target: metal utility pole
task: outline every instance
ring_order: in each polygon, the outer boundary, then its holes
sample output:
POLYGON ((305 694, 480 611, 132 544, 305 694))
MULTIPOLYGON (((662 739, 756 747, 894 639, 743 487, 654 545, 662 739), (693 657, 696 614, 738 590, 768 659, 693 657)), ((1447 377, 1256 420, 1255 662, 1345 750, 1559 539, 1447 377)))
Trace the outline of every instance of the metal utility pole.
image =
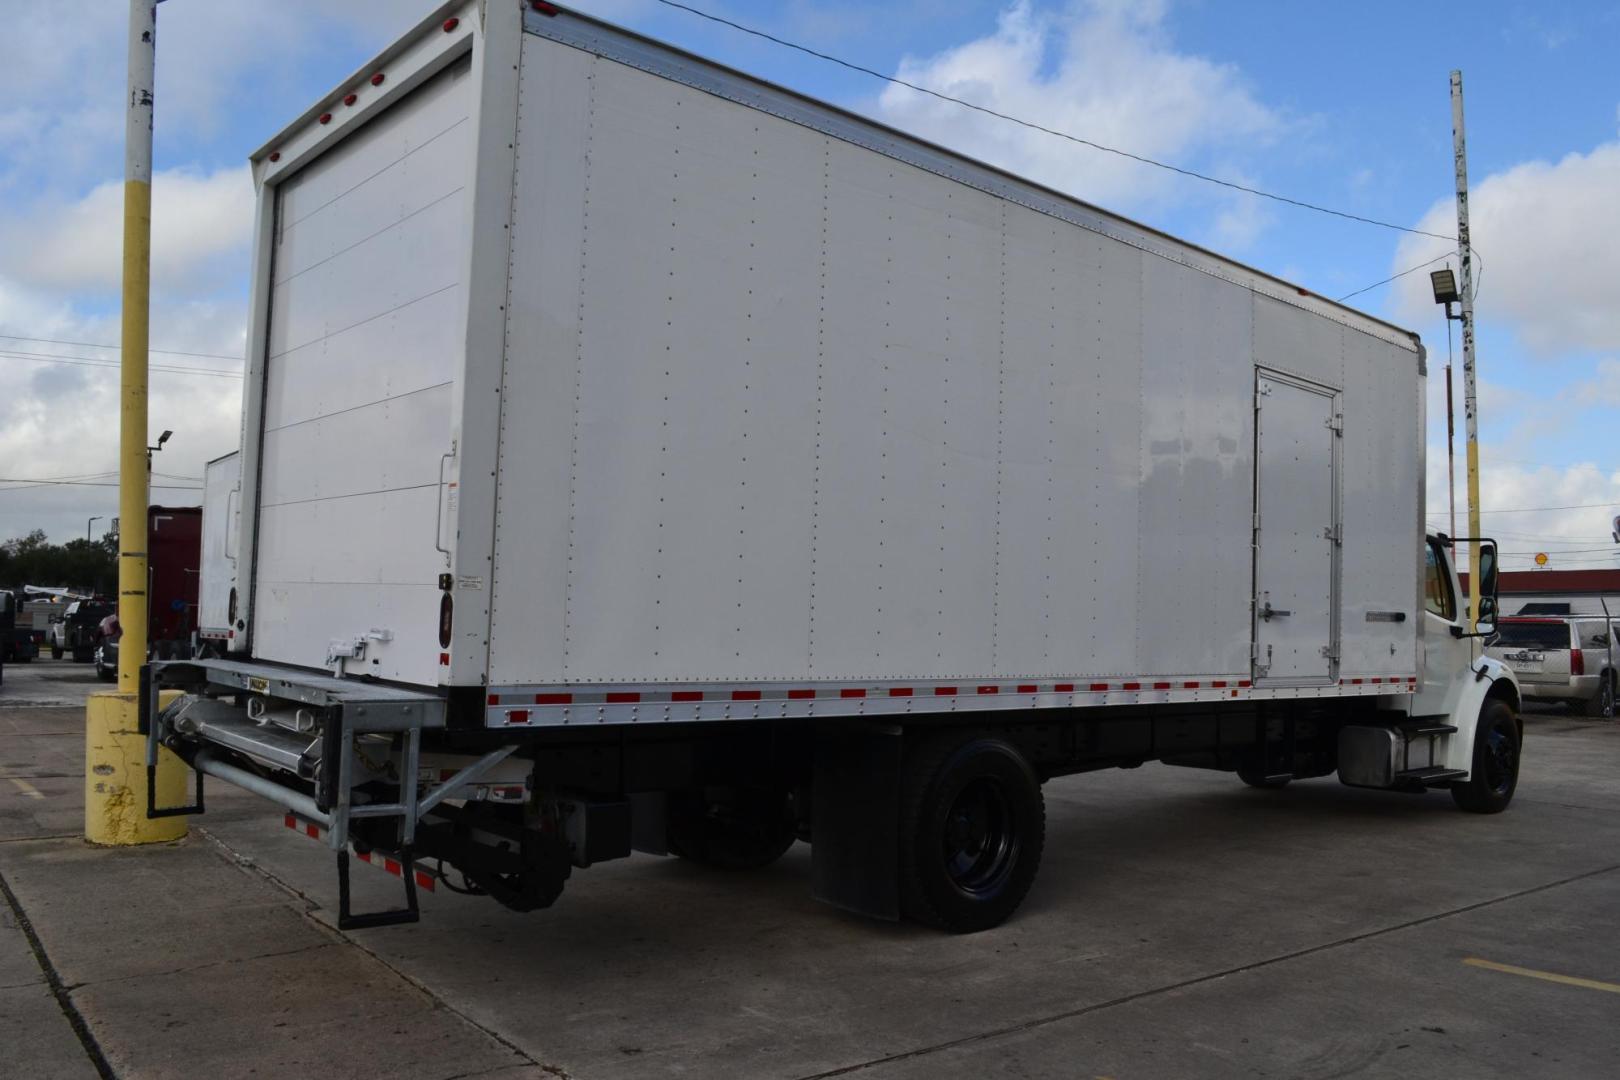
POLYGON ((1462 77, 1459 69, 1450 73, 1460 271, 1459 291, 1463 360, 1467 486, 1468 492, 1469 544, 1469 632, 1477 630, 1481 586, 1479 537, 1481 532, 1477 419, 1473 271, 1470 239, 1462 77))
MULTIPOLYGON (((1453 393, 1452 365, 1449 360, 1445 368, 1446 386, 1446 399, 1448 446, 1448 490, 1449 536, 1456 537, 1455 488, 1455 455, 1454 451, 1455 435, 1453 393)), ((1455 564, 1455 542, 1450 545, 1453 566, 1455 564)), ((1448 344, 1450 330, 1448 321, 1448 344)))
POLYGON ((87 530, 86 537, 87 541, 92 540, 92 529, 94 521, 101 520, 101 516, 93 516, 88 519, 87 524, 87 530))
POLYGON ((146 819, 148 784, 158 790, 158 805, 173 806, 185 800, 184 766, 164 750, 155 771, 146 768, 146 739, 138 733, 138 676, 147 654, 148 598, 147 522, 150 478, 147 451, 151 200, 156 20, 156 0, 131 0, 129 7, 125 145, 120 418, 120 522, 131 526, 119 529, 118 618, 122 634, 118 649, 118 692, 92 695, 87 703, 85 804, 85 838, 99 844, 135 844, 179 839, 187 831, 184 817, 146 819))

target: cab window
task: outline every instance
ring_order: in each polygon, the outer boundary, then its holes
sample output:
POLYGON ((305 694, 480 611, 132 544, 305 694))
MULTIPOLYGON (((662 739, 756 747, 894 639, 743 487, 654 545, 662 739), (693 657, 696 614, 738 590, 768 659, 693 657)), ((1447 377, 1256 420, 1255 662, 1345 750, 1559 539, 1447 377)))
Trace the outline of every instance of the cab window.
POLYGON ((1456 621, 1456 605, 1445 561, 1441 556, 1436 543, 1431 541, 1425 545, 1425 606, 1427 610, 1449 621, 1456 621))

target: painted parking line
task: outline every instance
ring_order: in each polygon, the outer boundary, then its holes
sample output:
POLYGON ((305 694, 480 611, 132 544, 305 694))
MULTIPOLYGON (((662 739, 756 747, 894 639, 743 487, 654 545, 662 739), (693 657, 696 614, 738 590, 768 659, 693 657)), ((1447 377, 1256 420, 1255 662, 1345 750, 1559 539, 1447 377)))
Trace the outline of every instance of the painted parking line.
POLYGON ((1620 984, 1536 970, 1469 957, 1464 959, 1462 963, 1469 966, 1557 983, 1613 993, 1620 993, 1620 984))
POLYGON ((24 795, 30 798, 43 800, 46 796, 26 780, 18 778, 11 778, 11 783, 24 795))

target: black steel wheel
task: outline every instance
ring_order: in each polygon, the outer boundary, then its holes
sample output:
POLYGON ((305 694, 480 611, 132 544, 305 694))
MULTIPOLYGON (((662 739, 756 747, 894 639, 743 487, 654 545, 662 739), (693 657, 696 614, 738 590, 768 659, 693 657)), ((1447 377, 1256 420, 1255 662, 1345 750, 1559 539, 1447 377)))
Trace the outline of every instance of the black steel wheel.
POLYGON ((797 831, 787 791, 726 787, 710 787, 670 792, 667 797, 667 842, 670 853, 681 858, 726 870, 748 870, 761 868, 778 860, 797 840, 797 831))
POLYGON ((1460 808, 1473 813, 1499 813, 1507 808, 1515 792, 1519 770, 1521 739, 1518 721, 1511 707, 1500 699, 1489 699, 1483 706, 1475 734, 1470 779, 1450 786, 1453 799, 1460 808))
POLYGON ((975 932, 997 926, 1014 912, 1030 889, 1040 862, 1044 840, 1044 806, 1038 777, 1020 752, 1010 743, 993 737, 952 733, 920 739, 915 754, 908 746, 905 791, 901 821, 900 883, 902 912, 911 919, 954 932, 975 932))

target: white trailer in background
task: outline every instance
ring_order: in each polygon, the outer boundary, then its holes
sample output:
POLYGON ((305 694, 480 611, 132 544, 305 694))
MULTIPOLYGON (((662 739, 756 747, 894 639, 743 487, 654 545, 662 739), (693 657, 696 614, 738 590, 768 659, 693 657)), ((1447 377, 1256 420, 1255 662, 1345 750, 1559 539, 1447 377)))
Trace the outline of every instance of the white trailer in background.
POLYGON ((415 917, 416 858, 438 859, 514 908, 549 905, 573 867, 643 849, 728 865, 760 865, 800 838, 813 842, 816 895, 852 909, 974 930, 1006 918, 1031 884, 1043 841, 1040 780, 1153 760, 1234 771, 1257 787, 1335 772, 1347 783, 1411 790, 1448 786, 1467 809, 1501 810, 1513 794, 1519 737, 1514 678, 1467 639, 1447 547, 1424 533, 1424 351, 1414 335, 1238 263, 858 117, 552 5, 463 0, 446 5, 253 155, 259 206, 242 457, 237 602, 230 659, 157 666, 151 684, 188 692, 150 725, 151 736, 205 772, 262 793, 326 834, 346 875, 348 842, 399 860, 409 904, 370 922, 415 917))
POLYGON ((234 451, 205 463, 198 626, 199 653, 205 645, 210 654, 218 655, 225 652, 234 633, 238 523, 240 488, 240 454, 234 451))

